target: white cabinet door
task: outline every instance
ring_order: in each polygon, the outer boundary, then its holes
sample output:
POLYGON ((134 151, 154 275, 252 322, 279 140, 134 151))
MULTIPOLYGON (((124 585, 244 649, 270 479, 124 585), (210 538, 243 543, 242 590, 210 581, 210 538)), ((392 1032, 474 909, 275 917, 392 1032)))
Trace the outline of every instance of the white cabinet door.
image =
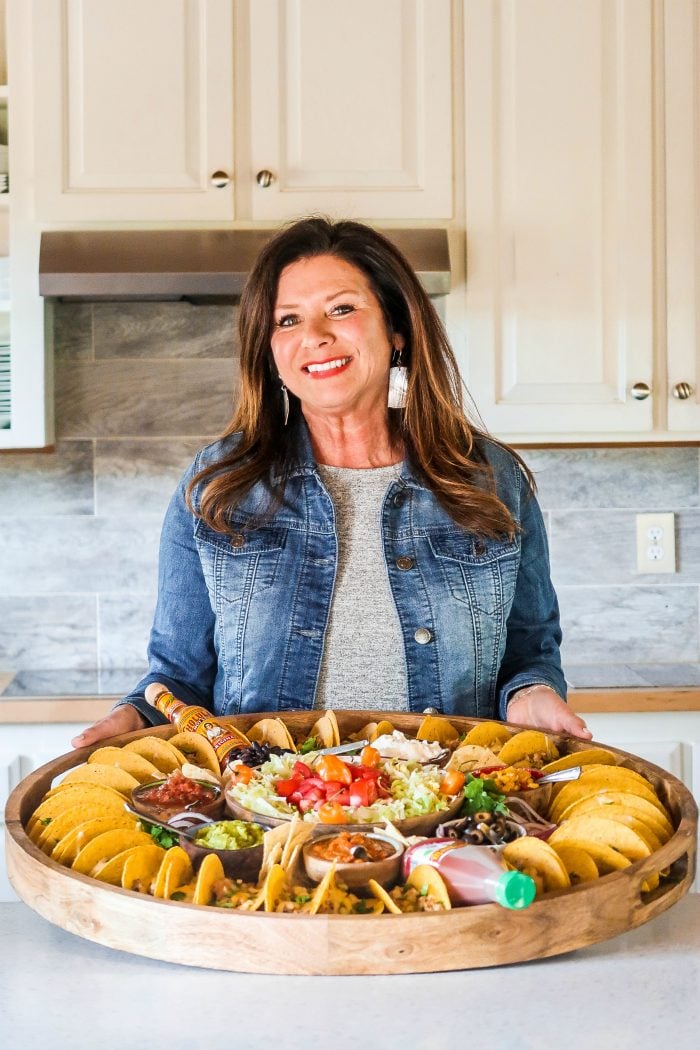
POLYGON ((36 216, 41 220, 232 220, 234 195, 230 185, 214 186, 210 177, 217 171, 233 176, 233 0, 64 0, 33 0, 33 43, 35 67, 36 216))
POLYGON ((256 0, 250 6, 252 218, 279 219, 320 211, 347 218, 451 218, 452 212, 451 0, 354 0, 256 0), (255 176, 268 171, 274 179, 268 186, 260 185, 255 176))
POLYGON ((664 8, 665 92, 664 120, 666 155, 666 275, 667 327, 666 332, 668 371, 664 379, 668 416, 668 429, 674 433, 685 432, 696 436, 700 430, 700 259, 698 253, 698 222, 700 218, 700 8, 696 0, 674 0, 664 8))
POLYGON ((7 798, 21 780, 42 765, 71 750, 70 740, 86 727, 86 723, 69 724, 37 724, 3 725, 0 729, 0 902, 17 899, 7 877, 5 866, 5 847, 4 812, 7 798))
POLYGON ((653 40, 651 0, 589 0, 585 3, 563 3, 559 0, 469 0, 465 5, 465 103, 468 384, 488 427, 500 435, 578 436, 648 431, 652 424, 652 397, 635 401, 629 390, 637 382, 653 385, 653 234, 652 128, 653 40))

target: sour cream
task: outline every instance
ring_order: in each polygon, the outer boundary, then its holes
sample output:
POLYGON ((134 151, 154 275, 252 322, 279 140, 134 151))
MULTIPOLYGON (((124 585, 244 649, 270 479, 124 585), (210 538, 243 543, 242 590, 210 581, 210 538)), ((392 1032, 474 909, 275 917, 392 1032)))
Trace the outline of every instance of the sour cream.
POLYGON ((397 758, 407 761, 428 762, 441 754, 444 749, 438 742, 413 739, 409 739, 401 731, 395 730, 390 734, 386 734, 378 737, 372 742, 372 746, 385 758, 397 758))

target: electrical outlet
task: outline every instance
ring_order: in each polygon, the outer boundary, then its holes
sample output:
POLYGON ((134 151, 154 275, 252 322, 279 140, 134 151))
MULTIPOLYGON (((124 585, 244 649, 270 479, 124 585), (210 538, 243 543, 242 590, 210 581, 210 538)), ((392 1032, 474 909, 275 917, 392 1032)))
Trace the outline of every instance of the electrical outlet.
POLYGON ((675 544, 675 515, 671 513, 658 513, 656 514, 636 514, 637 553, 637 572, 642 573, 676 573, 675 544))

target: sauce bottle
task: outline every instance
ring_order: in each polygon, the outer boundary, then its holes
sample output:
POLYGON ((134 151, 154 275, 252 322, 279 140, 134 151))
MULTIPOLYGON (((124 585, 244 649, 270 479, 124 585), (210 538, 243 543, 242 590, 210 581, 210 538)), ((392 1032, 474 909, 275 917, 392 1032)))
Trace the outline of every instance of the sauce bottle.
POLYGON ((249 740, 239 731, 218 721, 211 712, 201 706, 185 704, 168 691, 164 691, 148 701, 182 732, 194 732, 205 736, 210 742, 216 754, 222 772, 227 766, 229 755, 234 749, 249 745, 249 740))
POLYGON ((535 897, 536 889, 533 879, 525 873, 509 870, 502 858, 498 847, 467 844, 459 840, 438 838, 425 840, 409 847, 403 856, 403 875, 405 880, 415 867, 421 864, 428 864, 437 869, 446 885, 451 901, 454 905, 496 902, 507 909, 522 909, 531 904, 535 897))

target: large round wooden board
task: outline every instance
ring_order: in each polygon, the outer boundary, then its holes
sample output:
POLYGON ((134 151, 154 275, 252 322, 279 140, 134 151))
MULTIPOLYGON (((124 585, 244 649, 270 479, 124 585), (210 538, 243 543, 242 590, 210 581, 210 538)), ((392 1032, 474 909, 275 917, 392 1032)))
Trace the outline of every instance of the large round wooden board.
MULTIPOLYGON (((555 955, 608 939, 646 922, 676 903, 688 890, 694 878, 698 811, 690 792, 670 773, 611 747, 623 763, 648 777, 672 816, 676 832, 660 850, 629 868, 568 890, 548 894, 523 911, 509 911, 494 904, 458 908, 446 913, 364 916, 247 913, 161 900, 106 885, 62 867, 36 848, 24 831, 27 821, 56 776, 85 761, 93 746, 55 759, 25 779, 11 795, 6 810, 7 870, 18 895, 43 917, 66 930, 109 947, 170 962, 233 971, 282 974, 386 974, 442 971, 501 965, 555 955), (641 887, 651 872, 671 871, 653 894, 643 894, 641 887)), ((369 721, 389 717, 396 727, 410 733, 416 731, 421 715, 363 712, 337 712, 342 735, 351 734, 369 721)), ((293 733, 308 729, 318 714, 311 711, 283 714, 293 733)), ((112 739, 115 745, 149 733, 168 738, 175 730, 170 725, 112 739)), ((554 735, 562 751, 576 751, 592 745, 554 735)), ((229 720, 244 730, 263 715, 257 714, 229 720)), ((479 720, 453 717, 449 721, 464 731, 479 720)))

